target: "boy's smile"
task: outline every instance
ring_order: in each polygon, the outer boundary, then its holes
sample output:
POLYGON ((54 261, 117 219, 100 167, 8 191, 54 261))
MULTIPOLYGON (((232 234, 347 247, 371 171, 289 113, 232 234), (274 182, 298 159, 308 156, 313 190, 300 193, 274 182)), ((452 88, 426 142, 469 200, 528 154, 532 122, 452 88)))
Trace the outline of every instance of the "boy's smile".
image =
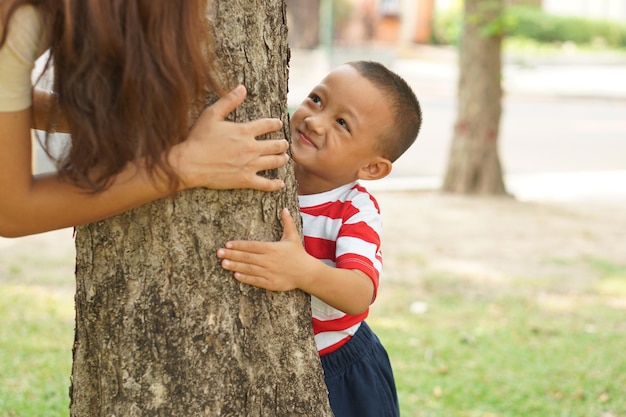
POLYGON ((298 132, 297 140, 301 141, 302 142, 304 146, 312 146, 316 148, 318 147, 313 143, 311 139, 303 133, 299 131, 298 132))
POLYGON ((295 174, 299 184, 299 194, 309 194, 323 192, 354 181, 358 179, 375 179, 381 177, 370 178, 371 172, 370 165, 378 163, 383 158, 377 147, 377 140, 392 127, 393 119, 388 100, 379 89, 350 65, 343 65, 334 70, 315 87, 294 113, 291 119, 292 154, 296 163, 295 174))

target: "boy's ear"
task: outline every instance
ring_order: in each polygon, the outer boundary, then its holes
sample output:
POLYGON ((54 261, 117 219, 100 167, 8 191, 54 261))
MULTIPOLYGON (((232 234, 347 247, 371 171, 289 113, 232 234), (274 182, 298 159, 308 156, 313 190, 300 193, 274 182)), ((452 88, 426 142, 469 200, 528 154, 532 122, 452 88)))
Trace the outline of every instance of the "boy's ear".
POLYGON ((358 174, 358 178, 364 180, 375 180, 383 178, 387 176, 391 172, 392 168, 392 163, 388 159, 378 156, 376 158, 370 161, 367 165, 360 168, 358 174))

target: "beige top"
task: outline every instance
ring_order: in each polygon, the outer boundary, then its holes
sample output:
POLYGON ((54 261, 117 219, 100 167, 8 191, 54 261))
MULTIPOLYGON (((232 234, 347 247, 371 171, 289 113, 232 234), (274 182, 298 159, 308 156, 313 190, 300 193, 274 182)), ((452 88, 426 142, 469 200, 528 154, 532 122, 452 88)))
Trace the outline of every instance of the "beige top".
MULTIPOLYGON (((36 60, 49 48, 49 39, 44 34, 45 20, 41 13, 34 6, 22 6, 15 12, 9 24, 9 32, 5 43, 0 49, 0 111, 5 112, 22 110, 31 106, 32 100, 32 87, 31 76, 36 60)), ((0 22, 0 34, 4 29, 0 22)))

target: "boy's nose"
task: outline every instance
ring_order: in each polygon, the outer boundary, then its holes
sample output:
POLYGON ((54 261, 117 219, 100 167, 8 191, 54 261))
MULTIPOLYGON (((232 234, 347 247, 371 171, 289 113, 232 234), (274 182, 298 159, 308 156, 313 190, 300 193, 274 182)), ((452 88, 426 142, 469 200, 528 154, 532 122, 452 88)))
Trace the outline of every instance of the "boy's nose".
POLYGON ((311 115, 305 118, 305 124, 310 131, 320 136, 323 132, 323 127, 322 118, 316 115, 311 115))

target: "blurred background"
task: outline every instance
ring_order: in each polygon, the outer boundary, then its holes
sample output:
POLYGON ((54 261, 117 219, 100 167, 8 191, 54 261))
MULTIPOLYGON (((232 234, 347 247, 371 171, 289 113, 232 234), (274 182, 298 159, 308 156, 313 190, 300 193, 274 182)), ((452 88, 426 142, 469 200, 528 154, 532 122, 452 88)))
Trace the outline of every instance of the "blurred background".
MULTIPOLYGON (((492 21, 503 27, 498 42, 500 78, 490 80, 502 87, 501 115, 495 126, 499 128, 495 150, 505 188, 480 193, 510 193, 523 200, 538 198, 547 199, 626 198, 626 25, 626 0, 474 0, 475 4, 497 4, 500 8, 492 21)), ((415 145, 396 163, 391 177, 369 185, 375 189, 437 189, 443 186, 447 171, 452 170, 450 154, 455 125, 461 118, 459 111, 469 103, 459 103, 457 98, 464 86, 459 83, 464 15, 463 2, 457 0, 287 0, 287 15, 291 52, 288 105, 291 112, 329 70, 342 63, 357 59, 375 60, 383 63, 404 77, 414 89, 424 108, 423 128, 415 145)), ((44 172, 55 168, 39 147, 35 159, 36 172, 44 172)), ((61 150, 67 141, 64 135, 56 135, 51 148, 61 150)), ((461 164, 472 158, 469 154, 453 160, 461 164)), ((478 191, 467 188, 453 190, 472 195, 478 191)), ((482 172, 477 165, 466 177, 482 172)), ((481 57, 476 58, 475 65, 485 65, 481 57)), ((482 170, 490 170, 489 163, 482 170)))
MULTIPOLYGON (((501 85, 503 92, 496 151, 506 192, 520 199, 626 198, 626 26, 626 0, 479 0, 474 4, 499 4, 499 17, 492 18, 503 28, 497 47, 501 55, 499 65, 500 77, 490 81, 501 85)), ((405 78, 414 89, 424 108, 424 124, 417 143, 396 163, 391 177, 369 186, 378 189, 436 189, 442 186, 450 163, 450 150, 461 105, 456 98, 463 87, 459 81, 464 15, 463 2, 457 0, 287 0, 287 15, 291 52, 288 106, 292 111, 330 69, 348 60, 365 59, 380 61, 405 78)), ((55 168, 39 147, 35 159, 36 172, 44 172, 55 168)), ((56 135, 57 148, 62 149, 66 141, 63 135, 56 135)), ((480 58, 470 62, 485 65, 480 58)), ((472 194, 475 190, 460 190, 472 194)))
MULTIPOLYGON (((503 28, 501 44, 501 79, 492 81, 501 83, 503 92, 499 139, 499 155, 508 191, 522 198, 585 198, 626 197, 626 28, 626 1, 620 0, 502 0, 500 21, 503 28)), ((289 107, 297 105, 330 68, 353 59, 370 59, 382 62, 401 75, 413 86, 424 108, 423 129, 415 145, 396 163, 391 178, 371 186, 388 188, 435 188, 441 186, 446 172, 454 129, 458 117, 459 57, 462 46, 463 2, 455 0, 289 0, 287 10, 292 57, 290 65, 289 107)), ((473 3, 494 3, 488 0, 473 3)))

